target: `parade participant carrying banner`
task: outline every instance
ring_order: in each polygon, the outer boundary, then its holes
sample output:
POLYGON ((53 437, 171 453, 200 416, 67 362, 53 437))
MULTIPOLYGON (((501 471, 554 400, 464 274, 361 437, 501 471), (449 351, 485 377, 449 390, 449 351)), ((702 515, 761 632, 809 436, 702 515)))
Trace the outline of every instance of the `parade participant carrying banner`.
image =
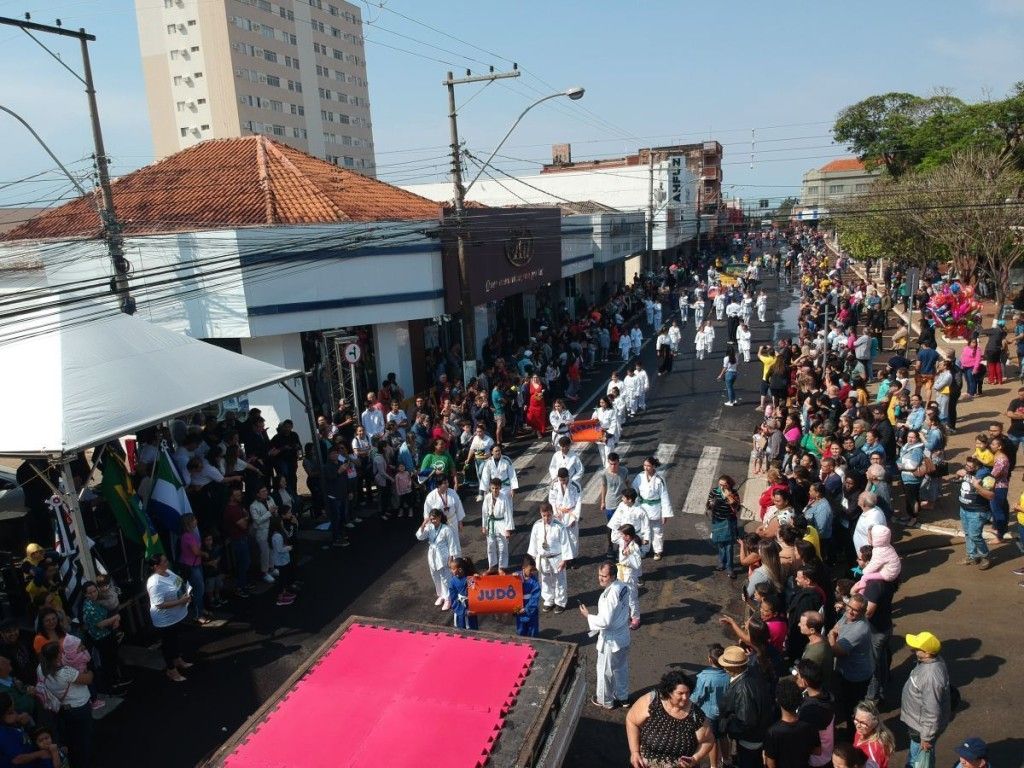
POLYGON ((471 578, 468 590, 468 608, 471 614, 496 614, 501 613, 518 614, 523 608, 523 584, 520 577, 513 575, 480 575, 471 578))
POLYGON ((600 441, 603 435, 598 419, 589 419, 587 420, 578 420, 572 423, 569 427, 569 433, 570 437, 573 442, 595 442, 600 441))

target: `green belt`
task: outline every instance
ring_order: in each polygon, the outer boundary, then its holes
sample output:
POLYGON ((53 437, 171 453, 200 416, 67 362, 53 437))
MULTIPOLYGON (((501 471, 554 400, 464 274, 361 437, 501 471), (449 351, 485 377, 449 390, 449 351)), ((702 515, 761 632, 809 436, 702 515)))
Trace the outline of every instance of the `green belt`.
POLYGON ((641 498, 640 503, 644 505, 660 505, 661 501, 660 497, 655 499, 647 499, 641 498))

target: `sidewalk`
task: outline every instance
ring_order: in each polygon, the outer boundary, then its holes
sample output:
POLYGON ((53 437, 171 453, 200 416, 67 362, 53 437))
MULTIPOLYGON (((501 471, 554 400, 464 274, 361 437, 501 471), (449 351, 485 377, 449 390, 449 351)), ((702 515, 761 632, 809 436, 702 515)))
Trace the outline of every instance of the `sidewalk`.
MULTIPOLYGON (((952 473, 943 480, 940 496, 934 507, 921 512, 921 531, 963 537, 957 500, 958 484, 952 472, 961 467, 964 459, 973 452, 975 436, 993 423, 1001 424, 1005 431, 1008 427, 1008 420, 1005 415, 1010 400, 1015 396, 1019 384, 1015 377, 998 386, 985 385, 985 395, 969 400, 962 397, 957 406, 957 431, 947 435, 946 457, 952 473)), ((964 346, 963 342, 945 339, 938 334, 938 352, 958 357, 964 346)), ((1015 517, 1011 510, 1024 488, 1024 476, 1011 474, 1009 495, 1012 521, 1015 517)), ((995 314, 992 302, 984 302, 982 311, 983 327, 991 327, 995 314)), ((854 262, 851 268, 859 277, 878 287, 878 281, 867 280, 862 263, 854 262)), ((920 314, 911 320, 912 340, 920 331, 920 314)), ((907 315, 902 308, 894 307, 893 312, 906 325, 907 315)), ((995 535, 986 529, 985 538, 991 543, 996 541, 995 535)), ((1000 542, 1014 546, 1012 542, 1000 542)))

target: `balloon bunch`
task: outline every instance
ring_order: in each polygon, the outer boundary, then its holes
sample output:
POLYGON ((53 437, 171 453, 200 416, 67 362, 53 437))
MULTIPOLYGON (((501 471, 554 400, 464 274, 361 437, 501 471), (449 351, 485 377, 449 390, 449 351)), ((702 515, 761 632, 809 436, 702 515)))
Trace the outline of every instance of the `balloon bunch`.
POLYGON ((957 281, 943 287, 941 291, 933 295, 927 305, 927 309, 931 324, 941 329, 946 338, 967 338, 976 330, 981 329, 981 303, 975 298, 973 285, 963 286, 957 281))

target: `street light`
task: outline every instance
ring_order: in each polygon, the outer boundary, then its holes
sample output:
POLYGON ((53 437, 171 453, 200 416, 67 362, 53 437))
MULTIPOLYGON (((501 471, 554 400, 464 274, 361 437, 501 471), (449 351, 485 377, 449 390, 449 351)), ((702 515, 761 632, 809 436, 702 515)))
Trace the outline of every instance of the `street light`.
POLYGON ((542 97, 525 108, 503 137, 487 159, 481 166, 479 171, 469 184, 461 192, 463 200, 468 192, 490 164, 493 159, 515 129, 529 111, 543 102, 563 96, 575 101, 581 99, 585 93, 585 89, 579 85, 560 92, 542 97))

